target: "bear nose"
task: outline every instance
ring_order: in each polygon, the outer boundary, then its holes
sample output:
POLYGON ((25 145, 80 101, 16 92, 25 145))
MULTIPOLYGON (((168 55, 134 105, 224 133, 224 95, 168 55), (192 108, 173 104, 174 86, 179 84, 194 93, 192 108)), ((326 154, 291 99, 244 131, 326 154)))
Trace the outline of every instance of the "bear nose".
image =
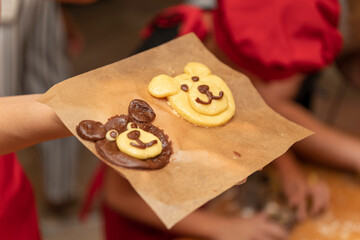
POLYGON ((132 131, 127 134, 128 138, 132 140, 136 140, 139 139, 140 135, 140 131, 136 130, 132 131))
POLYGON ((198 88, 199 92, 203 94, 204 94, 209 90, 209 86, 205 85, 200 85, 198 88))
POLYGON ((210 91, 209 90, 209 86, 207 85, 201 85, 197 87, 200 93, 204 94, 208 97, 208 101, 206 102, 202 100, 198 97, 196 98, 196 102, 206 105, 211 104, 211 103, 213 99, 218 100, 222 99, 224 93, 221 91, 219 92, 219 96, 214 96, 212 92, 210 91))

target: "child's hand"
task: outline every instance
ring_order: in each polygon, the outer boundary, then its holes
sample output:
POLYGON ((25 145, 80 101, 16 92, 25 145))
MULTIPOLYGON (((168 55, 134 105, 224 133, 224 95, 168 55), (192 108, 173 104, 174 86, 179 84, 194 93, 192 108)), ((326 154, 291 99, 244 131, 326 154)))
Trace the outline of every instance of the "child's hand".
POLYGON ((283 182, 284 192, 288 200, 290 206, 294 207, 296 210, 297 219, 301 221, 305 220, 309 216, 316 216, 328 207, 329 201, 329 191, 327 186, 325 182, 320 181, 310 186, 303 177, 299 177, 295 175, 288 175, 292 176, 283 182))
POLYGON ((327 185, 324 181, 318 180, 317 181, 313 183, 309 183, 309 190, 308 195, 311 201, 311 202, 310 206, 308 210, 310 215, 313 216, 317 215, 323 211, 327 208, 328 208, 330 200, 330 194, 329 189, 327 185))
MULTIPOLYGON (((328 207, 329 201, 329 191, 327 186, 324 182, 317 180, 309 184, 303 173, 301 169, 292 158, 285 159, 281 159, 282 163, 278 162, 279 166, 279 173, 284 193, 287 199, 290 206, 296 209, 296 215, 298 220, 301 221, 305 220, 309 215, 314 216, 318 214, 328 207)), ((287 157, 285 154, 283 157, 287 157)))
POLYGON ((307 217, 307 197, 309 189, 305 177, 299 168, 293 167, 289 167, 287 171, 280 171, 280 176, 282 188, 289 205, 296 210, 296 216, 299 221, 304 221, 307 217))
POLYGON ((279 225, 275 223, 268 220, 265 214, 260 214, 248 219, 244 219, 239 217, 235 217, 229 218, 225 220, 221 224, 220 230, 215 238, 217 240, 240 240, 238 239, 247 240, 270 240, 274 239, 278 240, 287 239, 288 233, 279 225))

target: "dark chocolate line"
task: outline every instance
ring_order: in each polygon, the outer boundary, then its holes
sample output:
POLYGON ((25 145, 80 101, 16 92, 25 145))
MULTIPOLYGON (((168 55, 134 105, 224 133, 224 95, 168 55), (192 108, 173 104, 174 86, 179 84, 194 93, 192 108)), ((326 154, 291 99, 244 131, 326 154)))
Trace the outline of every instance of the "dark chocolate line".
POLYGON ((196 98, 196 102, 200 103, 201 104, 207 105, 211 103, 213 99, 218 100, 222 99, 224 94, 223 91, 221 91, 219 92, 219 96, 214 96, 210 90, 209 92, 209 86, 207 85, 200 85, 198 88, 199 92, 206 95, 208 97, 208 101, 206 101, 206 102, 202 100, 198 97, 196 98))

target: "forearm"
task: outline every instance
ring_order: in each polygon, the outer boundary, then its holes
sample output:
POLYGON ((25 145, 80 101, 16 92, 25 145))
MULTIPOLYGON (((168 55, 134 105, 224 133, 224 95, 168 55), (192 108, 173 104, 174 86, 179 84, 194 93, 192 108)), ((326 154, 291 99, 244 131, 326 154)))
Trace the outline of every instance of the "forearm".
POLYGON ((287 172, 294 170, 292 169, 296 169, 300 168, 300 167, 297 162, 296 158, 290 148, 289 150, 279 157, 273 162, 273 164, 279 173, 289 173, 287 172))
POLYGON ((315 132, 315 134, 305 139, 294 145, 294 149, 304 157, 320 163, 322 163, 351 170, 360 171, 360 139, 356 137, 336 129, 323 123, 317 119, 308 111, 296 103, 291 101, 281 100, 272 104, 271 104, 274 109, 275 110, 285 117, 315 132))
POLYGON ((213 214, 208 212, 204 210, 196 210, 177 224, 170 230, 176 233, 185 236, 196 237, 210 239, 216 239, 222 229, 220 228, 225 228, 225 223, 230 220, 222 216, 213 214))
POLYGON ((195 211, 174 226, 171 230, 167 230, 158 218, 150 208, 131 187, 126 180, 119 176, 112 170, 109 170, 105 181, 105 201, 111 208, 129 218, 140 222, 150 226, 164 231, 168 231, 183 236, 210 239, 214 239, 218 233, 219 229, 226 220, 222 217, 200 210, 195 211))
POLYGON ((306 182, 305 175, 304 175, 301 167, 297 161, 297 159, 295 155, 291 149, 288 150, 288 151, 276 159, 273 163, 273 165, 275 168, 281 181, 282 181, 283 185, 288 186, 286 183, 289 183, 290 178, 291 179, 296 179, 298 180, 294 182, 302 181, 300 182, 306 182))
POLYGON ((174 227, 169 230, 166 229, 159 219, 149 207, 138 195, 136 196, 130 197, 122 195, 120 199, 120 195, 117 201, 107 201, 111 208, 129 218, 163 231, 169 231, 175 234, 185 237, 195 237, 209 239, 213 239, 216 234, 216 229, 219 225, 222 219, 221 217, 213 215, 203 211, 199 210, 195 211, 175 225, 174 227))
POLYGON ((0 155, 16 151, 35 144, 48 140, 70 136, 71 134, 65 126, 52 110, 47 105, 39 103, 35 100, 41 95, 28 95, 9 97, 0 98, 0 155))

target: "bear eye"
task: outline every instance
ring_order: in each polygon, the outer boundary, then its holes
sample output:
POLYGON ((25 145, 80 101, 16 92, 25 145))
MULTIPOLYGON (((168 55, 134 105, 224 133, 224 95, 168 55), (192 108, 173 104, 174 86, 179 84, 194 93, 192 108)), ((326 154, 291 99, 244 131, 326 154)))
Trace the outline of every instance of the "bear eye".
POLYGON ((187 84, 182 84, 181 86, 181 90, 185 91, 183 92, 188 92, 188 88, 189 89, 187 84))
POLYGON ((199 77, 197 76, 192 76, 192 78, 191 79, 195 82, 199 81, 199 77))
POLYGON ((127 129, 129 130, 130 129, 135 129, 139 128, 138 124, 137 124, 133 122, 129 122, 127 125, 127 129))
POLYGON ((109 130, 106 134, 106 139, 110 141, 116 141, 116 139, 119 134, 116 130, 112 129, 114 130, 109 130))

